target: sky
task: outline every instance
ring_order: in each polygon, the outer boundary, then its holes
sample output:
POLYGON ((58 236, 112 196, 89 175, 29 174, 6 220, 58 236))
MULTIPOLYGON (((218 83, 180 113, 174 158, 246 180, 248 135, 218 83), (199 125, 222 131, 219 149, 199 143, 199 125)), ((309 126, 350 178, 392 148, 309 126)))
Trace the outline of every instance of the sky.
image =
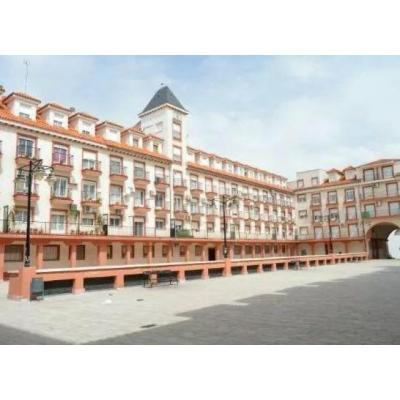
POLYGON ((107 119, 125 126, 133 126, 138 120, 137 114, 141 112, 161 84, 168 85, 189 112, 187 133, 189 145, 286 176, 291 180, 295 178, 295 172, 319 168, 327 169, 354 166, 380 158, 400 157, 400 57, 390 56, 147 56, 0 56, 0 83, 8 93, 12 91, 24 91, 25 79, 24 59, 29 61, 27 92, 45 102, 54 102, 93 114, 101 120, 107 119))

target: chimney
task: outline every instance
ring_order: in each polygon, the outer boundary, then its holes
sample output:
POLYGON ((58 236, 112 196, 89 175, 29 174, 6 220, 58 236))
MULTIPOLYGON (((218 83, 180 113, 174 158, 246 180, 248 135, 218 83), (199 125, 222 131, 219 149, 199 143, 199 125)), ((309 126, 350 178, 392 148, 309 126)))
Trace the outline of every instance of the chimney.
POLYGON ((5 89, 3 85, 0 85, 0 96, 1 96, 5 93, 5 89))

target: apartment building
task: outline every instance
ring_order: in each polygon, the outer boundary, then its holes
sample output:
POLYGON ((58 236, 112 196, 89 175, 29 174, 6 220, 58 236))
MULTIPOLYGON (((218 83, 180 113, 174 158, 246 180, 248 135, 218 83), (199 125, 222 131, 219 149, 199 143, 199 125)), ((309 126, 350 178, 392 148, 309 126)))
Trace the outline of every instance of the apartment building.
POLYGON ((225 212, 230 257, 242 257, 296 253, 293 191, 287 187, 287 178, 210 153, 189 147, 187 143, 187 122, 188 112, 167 86, 157 91, 131 127, 125 127, 115 122, 99 120, 96 116, 54 103, 44 103, 39 99, 24 93, 0 94, 0 206, 2 210, 0 229, 0 272, 16 269, 23 260, 24 235, 27 224, 27 193, 28 183, 26 167, 30 160, 42 160, 43 165, 53 168, 50 176, 36 174, 33 181, 31 211, 32 263, 40 268, 53 267, 124 264, 213 259, 222 258, 223 216, 225 212))
POLYGON ((372 258, 384 258, 388 256, 386 242, 389 234, 400 226, 400 193, 399 189, 400 173, 400 159, 382 159, 369 163, 360 165, 356 167, 350 166, 342 170, 332 169, 327 171, 319 169, 301 172, 297 173, 297 180, 287 185, 294 190, 296 208, 295 213, 298 239, 303 242, 299 247, 299 252, 323 253, 331 251, 340 252, 363 250, 366 246, 372 258))

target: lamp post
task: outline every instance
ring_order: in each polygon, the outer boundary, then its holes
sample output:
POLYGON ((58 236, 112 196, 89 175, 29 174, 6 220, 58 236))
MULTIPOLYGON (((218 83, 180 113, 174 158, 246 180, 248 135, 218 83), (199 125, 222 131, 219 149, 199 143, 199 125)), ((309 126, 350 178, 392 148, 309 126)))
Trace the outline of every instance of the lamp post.
POLYGON ((50 181, 52 177, 53 168, 51 166, 47 166, 43 165, 43 160, 39 159, 37 160, 30 160, 28 164, 23 166, 18 169, 17 180, 25 182, 27 176, 27 223, 25 239, 24 260, 24 267, 30 267, 31 263, 30 254, 30 233, 31 213, 32 181, 35 174, 40 180, 44 175, 48 174, 47 179, 50 181))
MULTIPOLYGON (((223 221, 223 242, 224 240, 223 248, 223 252, 224 258, 228 258, 227 234, 226 217, 226 210, 228 206, 229 208, 232 204, 236 204, 237 200, 237 196, 229 196, 224 194, 220 196, 220 204, 222 205, 223 221)), ((215 200, 212 200, 213 205, 215 205, 215 200)))

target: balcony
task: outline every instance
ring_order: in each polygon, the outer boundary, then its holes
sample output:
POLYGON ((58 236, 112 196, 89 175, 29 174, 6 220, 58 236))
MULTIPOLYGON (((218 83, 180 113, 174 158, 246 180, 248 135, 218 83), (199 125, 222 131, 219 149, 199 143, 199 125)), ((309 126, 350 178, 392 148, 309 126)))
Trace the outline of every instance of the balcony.
POLYGON ((182 219, 186 219, 188 216, 188 210, 186 208, 182 207, 175 207, 174 210, 174 218, 182 220, 182 219))
POLYGON ((166 202, 165 201, 158 203, 156 201, 155 208, 155 213, 156 217, 161 217, 159 218, 165 217, 169 214, 170 210, 170 206, 169 202, 166 202))
POLYGON ((186 180, 178 178, 174 178, 173 181, 173 187, 175 192, 178 193, 183 193, 185 192, 187 188, 187 184, 186 180))
POLYGON ((55 208, 69 208, 72 203, 73 203, 71 191, 68 189, 66 190, 55 190, 57 191, 52 190, 50 198, 51 206, 55 208))
POLYGON ((134 214, 137 216, 145 216, 148 212, 150 209, 150 208, 149 204, 145 201, 141 201, 135 200, 134 205, 134 214))
POLYGON ((387 190, 384 188, 380 188, 382 189, 376 189, 371 193, 360 193, 360 198, 361 202, 366 202, 376 200, 380 200, 388 198, 392 199, 396 198, 400 198, 400 191, 395 189, 387 190))
POLYGON ((156 176, 155 179, 155 188, 158 190, 164 190, 169 187, 169 176, 156 176))
POLYGON ((82 192, 81 197, 81 204, 82 206, 98 208, 101 204, 101 197, 99 193, 82 192))
POLYGON ((127 169, 126 167, 118 166, 120 167, 114 166, 113 165, 110 169, 110 173, 109 177, 111 182, 116 183, 124 183, 127 179, 128 178, 127 173, 127 169))
POLYGON ((22 146, 17 146, 16 163, 19 166, 27 165, 30 159, 31 160, 36 160, 40 159, 40 149, 36 147, 31 147, 24 145, 22 146))
POLYGON ((216 197, 218 194, 218 189, 216 185, 206 185, 205 189, 206 195, 206 196, 208 199, 212 199, 216 197))
POLYGON ((392 208, 390 208, 386 206, 387 207, 378 207, 374 210, 366 211, 362 211, 361 214, 362 219, 382 218, 393 217, 398 217, 400 214, 400 207, 392 208))
POLYGON ((53 152, 52 159, 52 166, 54 170, 54 172, 59 173, 68 174, 72 171, 73 167, 73 156, 71 155, 67 155, 57 152, 53 152))
POLYGON ((98 178, 101 174, 102 173, 101 168, 101 162, 93 160, 83 159, 82 166, 82 175, 86 178, 98 178))
POLYGON ((127 208, 127 204, 124 201, 122 197, 123 196, 110 196, 109 204, 109 208, 111 212, 119 211, 123 211, 124 210, 127 208))
POLYGON ((203 191, 203 187, 201 183, 193 181, 191 181, 190 184, 190 190, 192 195, 195 196, 199 196, 203 191))
MULTIPOLYGON (((14 201, 16 205, 22 205, 26 206, 28 202, 28 190, 27 185, 23 182, 16 182, 15 184, 14 193, 13 198, 14 196, 14 201)), ((35 204, 39 198, 38 189, 38 184, 34 183, 33 185, 32 183, 31 200, 31 204, 35 204)))
POLYGON ((193 220, 199 220, 201 216, 203 216, 205 213, 205 211, 203 207, 191 207, 191 211, 190 209, 191 215, 193 220))
POLYGON ((150 182, 150 173, 141 168, 135 168, 134 171, 134 183, 136 188, 146 188, 147 186, 150 182))

